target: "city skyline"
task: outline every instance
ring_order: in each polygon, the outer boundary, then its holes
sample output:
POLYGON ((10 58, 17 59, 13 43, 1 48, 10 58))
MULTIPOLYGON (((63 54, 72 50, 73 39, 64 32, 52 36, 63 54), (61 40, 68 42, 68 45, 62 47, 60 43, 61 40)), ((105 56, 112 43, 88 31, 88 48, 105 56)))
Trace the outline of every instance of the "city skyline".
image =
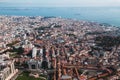
POLYGON ((15 0, 0 0, 0 7, 119 7, 120 5, 120 0, 83 0, 85 1, 81 0, 40 0, 42 1, 34 0, 19 0, 21 1, 15 0))

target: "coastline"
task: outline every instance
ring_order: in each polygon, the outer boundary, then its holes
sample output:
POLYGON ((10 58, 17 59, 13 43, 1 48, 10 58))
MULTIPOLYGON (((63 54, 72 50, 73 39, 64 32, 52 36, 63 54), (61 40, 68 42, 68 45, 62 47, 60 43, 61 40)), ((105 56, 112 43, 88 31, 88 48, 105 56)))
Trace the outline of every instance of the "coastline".
POLYGON ((102 23, 95 21, 83 20, 70 18, 64 18, 60 16, 56 17, 57 16, 25 16, 13 15, 0 15, 1 18, 1 16, 6 17, 30 17, 28 18, 33 17, 37 18, 35 17, 47 18, 59 18, 68 20, 77 21, 83 21, 92 23, 96 23, 101 25, 105 27, 111 27, 120 28, 119 26, 108 24, 110 23, 102 23))
POLYGON ((120 26, 119 21, 120 21, 119 14, 120 13, 119 10, 120 12, 119 8, 109 7, 111 8, 107 7, 109 8, 105 7, 106 8, 101 7, 103 8, 99 7, 97 8, 89 7, 91 8, 87 7, 64 7, 66 8, 62 7, 50 7, 52 8, 44 7, 35 7, 31 8, 27 7, 26 8, 22 7, 2 7, 4 8, 0 8, 1 12, 0 11, 0 15, 17 16, 29 16, 27 17, 32 16, 53 16, 57 17, 62 16, 60 17, 68 19, 72 19, 81 20, 88 21, 92 22, 90 21, 101 23, 105 23, 110 24, 114 26, 118 26, 118 27, 120 26))

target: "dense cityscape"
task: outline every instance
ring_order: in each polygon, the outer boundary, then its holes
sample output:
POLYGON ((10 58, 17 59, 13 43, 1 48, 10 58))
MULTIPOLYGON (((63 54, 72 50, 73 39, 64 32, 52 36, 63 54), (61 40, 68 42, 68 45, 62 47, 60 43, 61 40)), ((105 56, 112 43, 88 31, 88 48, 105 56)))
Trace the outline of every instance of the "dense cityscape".
POLYGON ((20 16, 0 16, 0 80, 119 80, 120 78, 120 61, 119 63, 120 57, 120 28, 105 23, 101 24, 96 22, 92 22, 79 20, 70 19, 66 19, 59 17, 43 17, 39 16, 35 17, 31 16, 30 17, 20 16))

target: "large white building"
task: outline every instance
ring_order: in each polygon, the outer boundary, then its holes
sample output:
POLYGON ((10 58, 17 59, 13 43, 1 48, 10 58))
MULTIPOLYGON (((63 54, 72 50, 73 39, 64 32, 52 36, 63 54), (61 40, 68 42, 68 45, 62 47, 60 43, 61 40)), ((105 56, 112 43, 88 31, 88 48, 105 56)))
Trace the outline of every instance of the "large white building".
POLYGON ((34 47, 32 51, 32 58, 36 57, 37 55, 37 48, 34 47))
POLYGON ((27 62, 28 63, 28 67, 30 70, 33 69, 41 69, 42 61, 43 60, 36 60, 32 59, 27 62))
POLYGON ((18 71, 19 70, 15 69, 14 62, 14 60, 10 60, 8 55, 7 55, 3 54, 5 55, 0 55, 0 80, 10 80, 18 71))

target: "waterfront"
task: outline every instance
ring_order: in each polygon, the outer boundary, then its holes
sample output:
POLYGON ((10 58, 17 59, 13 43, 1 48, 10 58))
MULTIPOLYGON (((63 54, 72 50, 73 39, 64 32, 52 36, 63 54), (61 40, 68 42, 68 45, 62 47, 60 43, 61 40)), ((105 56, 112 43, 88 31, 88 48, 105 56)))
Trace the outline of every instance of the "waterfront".
POLYGON ((63 8, 65 7, 39 7, 41 8, 36 7, 32 8, 28 7, 30 8, 14 7, 0 7, 0 15, 17 16, 52 16, 59 17, 61 16, 63 18, 68 18, 82 20, 88 21, 92 21, 102 23, 106 23, 117 26, 120 26, 120 15, 119 17, 120 12, 120 8, 118 7, 119 8, 113 7, 104 7, 106 8, 102 7, 76 7, 78 8, 74 7, 70 8, 69 6, 69 8, 67 7, 63 8))

